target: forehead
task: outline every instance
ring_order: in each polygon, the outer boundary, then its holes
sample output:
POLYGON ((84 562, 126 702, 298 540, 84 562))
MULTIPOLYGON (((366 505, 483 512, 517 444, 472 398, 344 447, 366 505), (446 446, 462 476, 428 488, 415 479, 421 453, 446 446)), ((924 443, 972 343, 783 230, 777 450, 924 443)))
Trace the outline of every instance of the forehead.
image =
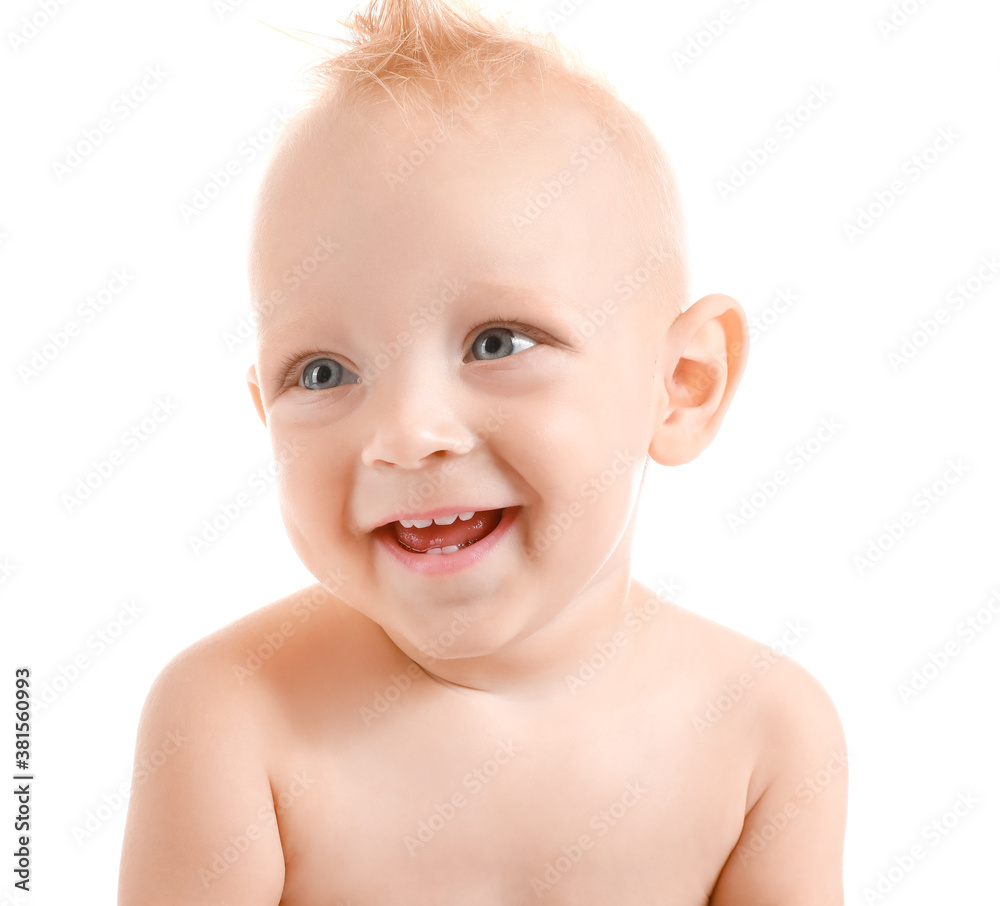
POLYGON ((599 304, 627 269, 621 165, 615 146, 616 134, 583 108, 555 95, 540 96, 534 88, 513 85, 436 118, 429 113, 402 114, 390 103, 350 113, 323 102, 297 117, 283 136, 259 193, 251 247, 250 287, 258 304, 276 291, 303 300, 337 297, 337 289, 350 291, 355 303, 392 299, 428 299, 446 282, 488 281, 541 287, 599 304), (315 266, 315 250, 333 245, 336 249, 315 266))

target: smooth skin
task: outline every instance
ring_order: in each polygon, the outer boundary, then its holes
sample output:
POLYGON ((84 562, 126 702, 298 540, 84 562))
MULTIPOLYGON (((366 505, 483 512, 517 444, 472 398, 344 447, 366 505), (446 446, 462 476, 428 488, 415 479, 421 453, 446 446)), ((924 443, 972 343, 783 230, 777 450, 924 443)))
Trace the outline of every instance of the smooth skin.
POLYGON ((675 466, 695 458, 716 434, 745 366, 747 324, 738 303, 722 294, 704 297, 676 316, 656 279, 627 299, 615 287, 650 260, 624 243, 622 181, 615 152, 600 155, 528 226, 518 220, 526 204, 599 130, 576 106, 508 87, 495 95, 488 121, 461 123, 402 184, 386 177, 434 124, 384 108, 337 118, 321 105, 298 117, 281 140, 261 191, 252 240, 250 287, 262 311, 257 360, 247 373, 252 398, 274 446, 282 513, 291 543, 320 583, 246 616, 179 654, 156 679, 140 723, 136 769, 152 758, 171 731, 184 739, 154 773, 133 784, 118 904, 286 904, 673 904, 834 906, 843 903, 841 870, 847 782, 843 733, 831 701, 805 670, 747 638, 662 601, 629 576, 637 498, 648 461, 675 466), (377 528, 396 518, 505 507, 517 517, 483 561, 451 573, 423 574, 388 556, 377 528), (609 298, 619 303, 597 331, 586 326, 609 298), (738 687, 744 691, 723 715, 708 707, 738 687), (319 262, 320 239, 337 250, 319 262))

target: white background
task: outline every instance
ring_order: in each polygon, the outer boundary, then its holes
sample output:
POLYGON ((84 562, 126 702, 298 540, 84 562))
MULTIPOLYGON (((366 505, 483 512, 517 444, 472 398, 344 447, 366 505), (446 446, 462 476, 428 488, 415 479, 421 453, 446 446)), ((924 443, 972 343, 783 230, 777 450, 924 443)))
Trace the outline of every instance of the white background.
MULTIPOLYGON (((719 438, 696 463, 669 471, 651 464, 643 499, 634 571, 641 581, 675 580, 678 603, 767 643, 777 642, 791 620, 807 628, 789 652, 820 679, 839 708, 849 741, 851 788, 845 871, 847 902, 939 903, 996 896, 999 628, 997 361, 999 275, 958 310, 946 300, 999 248, 998 6, 984 1, 908 3, 895 33, 881 34, 891 2, 650 3, 592 0, 577 4, 523 1, 505 7, 533 28, 550 28, 608 74, 627 100, 648 117, 676 167, 689 224, 694 297, 719 290, 734 296, 768 328, 753 341, 749 369, 719 438), (723 200, 718 184, 770 137, 778 148, 736 193, 723 200), (950 642, 954 655, 919 694, 904 703, 898 687, 950 642), (950 317, 904 366, 888 360, 938 307, 950 317), (852 242, 844 229, 896 179, 906 190, 852 242), (924 832, 965 792, 979 803, 935 846, 924 832), (776 126, 818 86, 833 95, 788 138, 776 126), (916 521, 869 567, 855 558, 907 511, 916 521), (801 470, 787 456, 816 433, 825 418, 841 426, 801 470), (957 137, 915 181, 909 161, 949 128, 957 137), (944 477, 952 460, 968 470, 930 507, 913 498, 944 477), (926 855, 908 872, 894 871, 884 899, 870 891, 916 843, 926 855), (789 478, 773 497, 749 498, 780 468, 789 478), (712 41, 704 23, 724 10, 733 18, 712 41), (797 299, 786 312, 766 315, 780 289, 797 299), (701 33, 701 53, 685 64, 679 54, 701 33), (732 528, 743 497, 754 510, 746 524, 732 528), (958 624, 979 610, 985 621, 974 634, 958 624)), ((9 3, 3 13, 0 253, 4 295, 0 350, 3 423, 0 552, 4 701, 12 702, 13 666, 31 665, 37 698, 33 726, 34 893, 25 903, 114 902, 137 718, 153 677, 176 652, 215 629, 311 581, 285 539, 272 486, 206 552, 194 557, 188 540, 269 461, 270 447, 243 381, 253 342, 228 350, 223 339, 248 313, 243 261, 250 207, 265 159, 240 156, 240 145, 304 102, 296 81, 313 51, 257 22, 330 34, 351 3, 248 0, 222 16, 209 0, 162 6, 98 0, 67 5, 15 51, 11 41, 40 4, 9 3), (85 503, 68 512, 63 496, 116 448, 125 460, 85 503), (241 169, 207 209, 186 221, 181 211, 229 160, 241 169), (62 177, 53 166, 105 116, 114 124, 99 146, 62 177), (77 310, 122 268, 133 278, 90 323, 77 310), (22 367, 72 321, 80 331, 37 375, 26 379, 22 367), (177 408, 134 450, 120 436, 152 415, 160 399, 177 408), (141 83, 148 66, 166 75, 123 120, 115 100, 141 83), (127 603, 139 613, 128 627, 117 619, 127 603), (86 666, 64 678, 80 655, 86 666)))

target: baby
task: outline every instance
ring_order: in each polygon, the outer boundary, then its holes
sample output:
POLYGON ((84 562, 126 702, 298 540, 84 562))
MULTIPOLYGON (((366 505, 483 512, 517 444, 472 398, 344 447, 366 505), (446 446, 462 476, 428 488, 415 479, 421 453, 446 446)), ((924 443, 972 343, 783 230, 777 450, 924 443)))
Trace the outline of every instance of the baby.
POLYGON ((842 727, 828 696, 801 667, 747 638, 685 611, 629 577, 638 496, 649 459, 668 467, 694 459, 717 433, 745 365, 748 327, 739 304, 720 294, 689 303, 681 216, 670 167, 646 125, 601 80, 552 43, 428 0, 380 0, 350 20, 355 42, 315 70, 319 94, 281 136, 261 187, 251 236, 250 283, 259 329, 249 391, 274 446, 282 517, 296 553, 319 582, 225 627, 176 656, 155 680, 143 711, 121 869, 119 906, 206 904, 241 906, 611 904, 820 906, 841 904, 847 772, 842 727))

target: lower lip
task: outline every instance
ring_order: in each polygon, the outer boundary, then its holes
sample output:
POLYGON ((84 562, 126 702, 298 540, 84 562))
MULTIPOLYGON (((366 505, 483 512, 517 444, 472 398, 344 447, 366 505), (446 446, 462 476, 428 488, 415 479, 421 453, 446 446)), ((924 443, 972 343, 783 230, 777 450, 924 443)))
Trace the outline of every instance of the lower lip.
POLYGON ((503 510, 500 523, 491 533, 479 541, 461 548, 457 551, 449 554, 421 554, 412 552, 404 548, 398 543, 391 526, 384 526, 376 533, 377 541, 389 555, 413 571, 434 575, 454 572, 470 567, 485 559, 499 544, 517 519, 520 507, 508 507, 503 510))

